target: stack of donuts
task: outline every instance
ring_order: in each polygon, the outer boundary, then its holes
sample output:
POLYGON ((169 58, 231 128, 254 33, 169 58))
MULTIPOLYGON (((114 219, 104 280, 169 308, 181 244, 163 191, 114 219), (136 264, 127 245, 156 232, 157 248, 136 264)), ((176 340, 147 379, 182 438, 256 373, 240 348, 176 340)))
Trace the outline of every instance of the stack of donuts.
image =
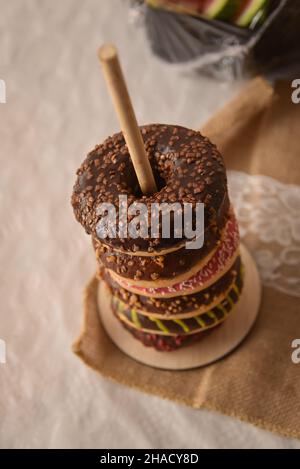
MULTIPOLYGON (((200 339, 221 325, 231 315, 243 289, 243 271, 239 250, 239 239, 238 226, 228 197, 226 171, 222 157, 214 145, 198 132, 178 126, 154 124, 140 127, 146 150, 158 188, 156 193, 146 196, 141 193, 132 162, 122 133, 117 133, 90 152, 78 171, 71 202, 76 218, 91 236, 98 263, 99 275, 109 288, 111 296, 111 310, 125 329, 146 346, 150 346, 160 351, 171 351, 200 339), (190 203, 194 211, 197 203, 204 203, 204 242, 201 248, 189 250, 184 232, 180 239, 171 232, 171 236, 164 237, 161 229, 155 237, 99 237, 99 204, 112 203, 119 217, 119 195, 127 195, 128 205, 136 201, 144 203, 150 208, 153 203, 190 203)), ((120 214, 119 224, 124 222, 124 214, 120 214)))

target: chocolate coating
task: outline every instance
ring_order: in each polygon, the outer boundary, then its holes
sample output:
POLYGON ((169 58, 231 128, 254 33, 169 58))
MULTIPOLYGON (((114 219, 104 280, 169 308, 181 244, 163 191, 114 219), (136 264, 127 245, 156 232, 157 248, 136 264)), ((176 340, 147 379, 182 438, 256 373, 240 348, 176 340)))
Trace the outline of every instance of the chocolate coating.
POLYGON ((222 327, 222 324, 215 328, 189 335, 179 334, 176 336, 164 336, 157 334, 149 333, 142 331, 133 328, 121 321, 120 321, 123 327, 127 330, 138 340, 143 343, 143 345, 148 347, 152 347, 159 351, 163 352, 164 351, 169 352, 188 345, 198 341, 205 337, 218 327, 222 327))
POLYGON ((178 320, 178 316, 167 317, 163 319, 157 320, 155 316, 141 314, 136 309, 126 305, 114 297, 112 297, 112 309, 116 315, 122 317, 134 327, 150 332, 157 331, 165 335, 180 334, 184 333, 188 334, 216 326, 227 317, 239 299, 243 284, 243 278, 241 270, 240 270, 234 284, 230 289, 225 298, 219 304, 200 314, 198 312, 191 317, 178 320))
MULTIPOLYGON (((204 259, 215 248, 221 237, 221 229, 225 227, 222 225, 219 230, 215 225, 208 228, 205 232, 205 237, 203 246, 199 249, 186 249, 184 246, 175 251, 170 252, 164 255, 150 256, 140 256, 118 251, 111 247, 104 244, 94 237, 92 239, 97 258, 101 266, 108 268, 126 279, 151 281, 161 279, 170 279, 189 271, 195 265, 204 259)), ((223 205, 223 222, 225 226, 227 219, 226 214, 229 208, 229 200, 226 198, 223 205)))
MULTIPOLYGON (((224 225, 224 214, 221 209, 223 202, 227 197, 227 184, 225 168, 222 157, 214 145, 198 132, 177 126, 154 124, 141 127, 142 135, 144 140, 146 152, 153 170, 159 189, 157 193, 144 197, 140 192, 134 169, 122 133, 117 133, 90 152, 78 171, 78 177, 74 187, 72 202, 76 218, 83 226, 87 232, 97 238, 97 225, 100 219, 97 209, 102 202, 113 203, 118 215, 119 203, 118 195, 128 195, 128 205, 135 201, 147 204, 149 212, 151 203, 189 203, 193 204, 195 214, 195 203, 200 202, 205 203, 205 227, 216 225, 217 229, 224 225)), ((174 237, 164 238, 160 229, 159 238, 106 238, 104 243, 127 252, 138 251, 156 252, 179 244, 180 239, 174 237)), ((187 240, 182 236, 181 241, 187 240)))
POLYGON ((222 277, 209 287, 196 293, 192 294, 167 298, 154 298, 132 293, 119 286, 117 282, 110 276, 108 272, 104 272, 104 278, 111 290, 114 296, 125 303, 138 310, 144 311, 155 314, 164 315, 167 317, 171 317, 172 315, 189 313, 203 306, 207 306, 211 304, 215 298, 219 296, 229 288, 236 279, 241 268, 241 260, 239 255, 233 265, 222 277))

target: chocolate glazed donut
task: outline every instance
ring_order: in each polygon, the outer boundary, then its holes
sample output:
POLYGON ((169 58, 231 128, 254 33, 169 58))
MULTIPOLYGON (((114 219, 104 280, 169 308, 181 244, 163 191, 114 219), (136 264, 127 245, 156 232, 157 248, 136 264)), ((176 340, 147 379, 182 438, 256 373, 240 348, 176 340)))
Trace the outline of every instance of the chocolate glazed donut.
POLYGON ((205 310, 201 312, 198 310, 194 311, 192 316, 184 317, 180 314, 157 319, 157 315, 146 315, 135 308, 122 302, 116 297, 112 296, 111 306, 115 314, 124 322, 137 329, 147 332, 153 332, 164 335, 176 335, 180 333, 189 334, 215 327, 226 319, 231 312, 238 301, 243 287, 243 275, 241 269, 235 281, 231 286, 229 290, 220 302, 214 305, 207 306, 205 310))
POLYGON ((117 282, 106 271, 103 278, 108 285, 113 295, 125 304, 136 309, 144 312, 144 314, 152 314, 157 317, 164 318, 172 317, 174 315, 188 316, 193 315, 195 310, 205 309, 219 303, 228 290, 236 281, 241 268, 241 259, 239 255, 233 265, 217 282, 205 289, 193 294, 186 295, 168 298, 154 298, 132 293, 119 286, 117 282))
POLYGON ((194 316, 188 319, 178 320, 178 316, 167 316, 167 320, 158 320, 154 317, 140 316, 136 310, 130 310, 130 307, 119 310, 119 306, 112 297, 112 306, 113 312, 124 328, 128 330, 133 336, 147 346, 151 346, 160 351, 170 351, 199 340, 203 338, 208 334, 221 326, 228 314, 230 314, 238 300, 243 287, 243 270, 241 267, 234 283, 231 287, 224 300, 215 307, 199 316, 194 316))
POLYGON ((148 347, 152 347, 161 352, 165 351, 166 352, 173 351, 183 346, 191 344, 200 340, 204 338, 214 330, 223 325, 221 324, 214 328, 188 335, 183 334, 179 334, 175 336, 163 336, 153 333, 149 333, 135 329, 127 324, 122 323, 123 327, 129 331, 136 339, 143 343, 143 345, 148 347))
MULTIPOLYGON (((146 151, 155 176, 159 191, 149 196, 143 196, 140 192, 134 169, 122 133, 117 133, 90 152, 79 170, 72 197, 72 203, 76 218, 83 226, 87 233, 98 239, 97 226, 101 217, 97 209, 101 203, 112 203, 119 216, 119 195, 127 195, 128 206, 134 202, 141 202, 147 205, 149 214, 153 203, 192 203, 194 219, 196 203, 201 202, 205 204, 205 227, 220 229, 225 225, 226 210, 222 210, 222 206, 227 201, 227 184, 225 168, 222 157, 214 145, 199 133, 179 126, 154 124, 141 127, 146 151)), ((158 238, 151 238, 149 229, 147 238, 113 238, 99 239, 106 244, 125 253, 135 252, 161 254, 166 250, 183 244, 187 240, 183 234, 181 239, 176 238, 171 229, 171 238, 162 237, 161 225, 158 238)))
MULTIPOLYGON (((201 249, 186 249, 184 246, 176 250, 164 255, 142 256, 122 253, 92 237, 92 241, 96 256, 101 266, 103 266, 128 279, 152 281, 153 280, 174 278, 188 271, 195 265, 205 259, 206 263, 213 254, 216 247, 222 241, 222 230, 214 226, 205 231, 204 244, 201 249)), ((222 218, 225 224, 228 217, 229 201, 227 197, 222 206, 223 215, 222 218)))

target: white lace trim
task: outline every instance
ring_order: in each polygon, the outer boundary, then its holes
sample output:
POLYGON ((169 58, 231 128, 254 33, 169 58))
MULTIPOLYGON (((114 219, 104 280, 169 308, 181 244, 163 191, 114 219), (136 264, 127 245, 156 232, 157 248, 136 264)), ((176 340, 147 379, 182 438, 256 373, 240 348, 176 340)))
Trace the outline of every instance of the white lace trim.
POLYGON ((300 297, 300 186, 289 184, 284 184, 270 177, 261 175, 249 175, 242 172, 228 171, 228 180, 230 197, 234 206, 239 224, 241 237, 251 249, 256 259, 264 284, 291 295, 300 297))

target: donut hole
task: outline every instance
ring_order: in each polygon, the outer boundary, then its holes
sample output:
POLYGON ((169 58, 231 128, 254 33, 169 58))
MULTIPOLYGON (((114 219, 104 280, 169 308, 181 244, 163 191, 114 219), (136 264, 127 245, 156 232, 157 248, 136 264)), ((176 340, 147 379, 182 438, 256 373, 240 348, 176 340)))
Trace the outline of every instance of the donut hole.
POLYGON ((135 171, 133 170, 128 174, 128 178, 126 182, 126 185, 131 188, 132 192, 133 195, 137 198, 141 198, 143 194, 140 187, 135 171))
POLYGON ((156 183, 158 191, 157 192, 161 191, 167 184, 166 180, 163 177, 158 170, 154 165, 151 165, 153 172, 153 173, 156 183))
MULTIPOLYGON (((143 195, 134 169, 132 166, 132 170, 129 172, 128 177, 126 182, 128 187, 132 188, 132 193, 137 199, 142 197, 143 195)), ((157 192, 160 192, 167 184, 166 180, 164 178, 160 173, 156 165, 151 160, 151 166, 156 184, 157 186, 157 192)))

